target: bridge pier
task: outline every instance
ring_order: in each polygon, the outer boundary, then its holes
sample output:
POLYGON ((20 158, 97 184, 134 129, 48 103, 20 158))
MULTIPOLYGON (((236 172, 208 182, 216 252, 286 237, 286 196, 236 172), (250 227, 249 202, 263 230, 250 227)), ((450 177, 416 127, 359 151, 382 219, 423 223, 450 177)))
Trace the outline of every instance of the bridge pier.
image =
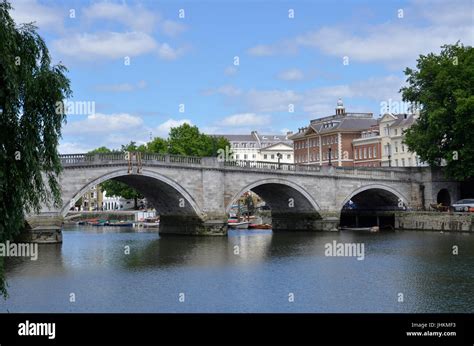
POLYGON ((159 234, 162 235, 170 234, 177 235, 186 235, 209 236, 227 236, 227 217, 224 216, 220 218, 200 218, 199 216, 187 215, 161 215, 160 218, 159 234))
POLYGON ((272 213, 272 219, 273 231, 277 232, 280 231, 338 231, 339 223, 340 219, 338 213, 320 212, 285 213, 280 213, 272 213))
POLYGON ((28 225, 27 229, 21 232, 18 237, 17 241, 39 243, 62 243, 62 233, 63 217, 57 213, 47 213, 43 214, 27 216, 26 221, 28 225))

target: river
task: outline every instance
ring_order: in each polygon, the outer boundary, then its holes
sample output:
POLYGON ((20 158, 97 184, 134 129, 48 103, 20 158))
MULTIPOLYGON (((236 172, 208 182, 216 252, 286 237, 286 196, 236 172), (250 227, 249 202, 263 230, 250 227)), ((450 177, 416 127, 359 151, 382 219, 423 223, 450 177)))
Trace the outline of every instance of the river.
POLYGON ((474 312, 474 234, 409 231, 370 233, 352 231, 309 233, 294 232, 274 233, 268 230, 250 231, 230 231, 228 237, 210 237, 160 236, 156 231, 136 232, 131 229, 106 227, 68 226, 63 230, 63 244, 39 244, 39 258, 35 261, 25 258, 7 258, 6 268, 9 296, 7 300, 0 299, 0 312, 343 312, 474 312), (364 244, 364 257, 361 261, 355 257, 327 257, 325 245, 334 242, 364 244), (459 255, 452 255, 454 245, 458 246, 459 255))

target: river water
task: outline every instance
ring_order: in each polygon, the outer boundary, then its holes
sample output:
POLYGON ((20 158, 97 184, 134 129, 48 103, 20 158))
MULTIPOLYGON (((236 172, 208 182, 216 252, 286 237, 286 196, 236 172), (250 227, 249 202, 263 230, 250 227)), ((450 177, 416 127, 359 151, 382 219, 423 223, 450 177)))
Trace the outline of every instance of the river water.
POLYGON ((63 244, 47 244, 39 246, 39 258, 35 261, 25 258, 8 258, 6 267, 9 295, 7 300, 0 299, 0 312, 342 312, 474 312, 474 235, 462 233, 418 232, 412 231, 379 233, 352 232, 290 233, 273 233, 267 230, 253 231, 230 231, 228 237, 205 237, 161 236, 156 232, 136 232, 131 229, 104 227, 70 226, 63 231, 63 244), (364 260, 359 260, 355 257, 330 257, 325 255, 325 244, 340 243, 358 243, 364 245, 364 260), (455 244, 460 254, 452 255, 455 244))

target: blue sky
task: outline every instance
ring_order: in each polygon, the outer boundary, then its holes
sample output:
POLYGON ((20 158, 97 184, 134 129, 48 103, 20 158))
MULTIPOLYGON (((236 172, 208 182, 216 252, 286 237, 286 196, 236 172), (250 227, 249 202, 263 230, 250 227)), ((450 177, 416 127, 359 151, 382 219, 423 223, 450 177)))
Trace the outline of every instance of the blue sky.
POLYGON ((417 55, 439 51, 440 44, 460 42, 468 46, 474 42, 472 1, 357 1, 242 1, 70 1, 12 0, 16 23, 35 21, 45 39, 55 63, 61 62, 68 67, 74 95, 70 101, 94 105, 93 112, 69 114, 60 147, 62 153, 83 152, 102 145, 115 148, 132 140, 142 144, 152 136, 166 137, 170 127, 188 121, 208 133, 248 133, 254 129, 264 133, 283 133, 304 126, 310 119, 333 114, 337 98, 342 97, 347 111, 380 113, 383 102, 400 101, 399 89, 405 82, 403 69, 408 66, 415 67, 417 55), (184 112, 180 112, 180 105, 184 105, 184 112))

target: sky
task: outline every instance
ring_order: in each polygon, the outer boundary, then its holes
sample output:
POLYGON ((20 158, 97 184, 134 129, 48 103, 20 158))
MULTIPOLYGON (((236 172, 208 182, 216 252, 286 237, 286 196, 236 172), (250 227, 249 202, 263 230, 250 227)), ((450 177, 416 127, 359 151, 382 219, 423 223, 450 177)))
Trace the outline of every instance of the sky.
POLYGON ((309 120, 333 114, 338 98, 342 99, 347 112, 372 112, 376 118, 384 111, 387 104, 395 110, 402 107, 400 89, 407 80, 403 72, 406 67, 414 68, 419 54, 438 53, 441 45, 459 42, 472 47, 474 39, 474 10, 472 1, 428 1, 424 0, 402 1, 353 0, 273 1, 254 0, 226 1, 168 1, 12 0, 12 15, 16 23, 35 22, 50 51, 53 64, 61 63, 67 67, 73 95, 68 101, 69 110, 59 147, 60 153, 82 153, 101 146, 116 148, 131 141, 144 144, 153 137, 167 137, 170 128, 185 123, 197 125, 201 131, 211 134, 249 134, 253 129, 265 134, 282 134, 307 125, 309 120))

